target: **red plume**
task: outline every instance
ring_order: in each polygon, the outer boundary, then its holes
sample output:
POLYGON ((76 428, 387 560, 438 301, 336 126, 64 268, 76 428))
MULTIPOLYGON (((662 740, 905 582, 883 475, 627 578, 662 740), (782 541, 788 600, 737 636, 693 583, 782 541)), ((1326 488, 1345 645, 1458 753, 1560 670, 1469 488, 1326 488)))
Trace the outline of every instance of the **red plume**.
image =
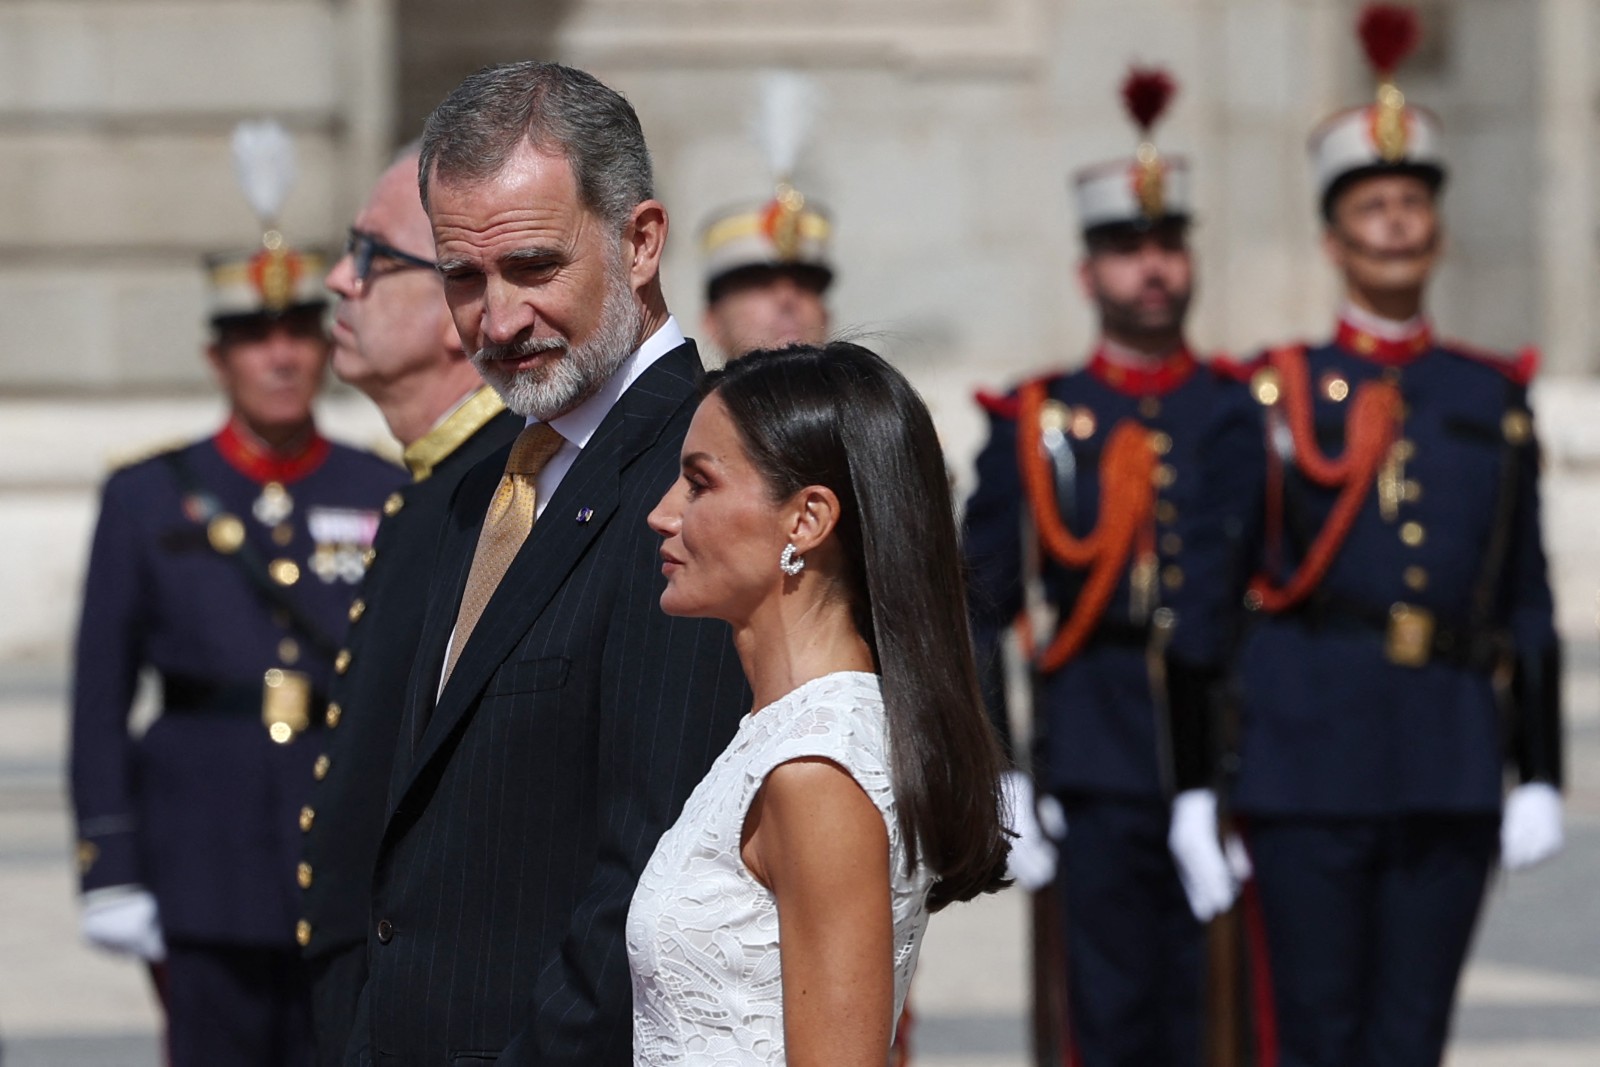
POLYGON ((1362 9, 1357 26, 1358 33, 1370 63, 1380 76, 1387 77, 1414 51, 1420 42, 1421 32, 1418 17, 1412 9, 1396 4, 1373 2, 1362 9))
POLYGON ((1175 81, 1166 71, 1159 68, 1143 68, 1132 66, 1121 88, 1124 103, 1130 114, 1141 129, 1147 133, 1161 116, 1176 93, 1177 87, 1175 81))

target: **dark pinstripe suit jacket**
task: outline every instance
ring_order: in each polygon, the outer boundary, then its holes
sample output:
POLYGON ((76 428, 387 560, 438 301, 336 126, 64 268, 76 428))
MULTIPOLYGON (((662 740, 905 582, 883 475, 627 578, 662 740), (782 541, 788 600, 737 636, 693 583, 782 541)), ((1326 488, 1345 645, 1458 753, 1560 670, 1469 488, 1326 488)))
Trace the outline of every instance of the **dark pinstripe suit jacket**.
POLYGON ((375 874, 369 969, 362 1010, 370 1062, 378 1064, 623 1065, 631 1062, 631 993, 622 931, 634 886, 659 837, 732 734, 750 699, 725 623, 671 619, 660 611, 659 542, 645 518, 674 479, 702 367, 691 342, 659 359, 623 394, 563 480, 492 598, 435 706, 434 694, 483 516, 506 460, 504 448, 470 472, 456 495, 442 540, 391 788, 391 811, 375 874))

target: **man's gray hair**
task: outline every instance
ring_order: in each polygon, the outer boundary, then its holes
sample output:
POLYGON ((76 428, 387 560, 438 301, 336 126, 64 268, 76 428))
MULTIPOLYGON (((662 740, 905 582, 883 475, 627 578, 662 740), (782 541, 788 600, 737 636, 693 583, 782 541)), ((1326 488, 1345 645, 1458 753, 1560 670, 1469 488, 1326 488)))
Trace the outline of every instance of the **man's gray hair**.
POLYGON ((430 182, 483 181, 500 174, 522 143, 566 159, 573 171, 581 203, 620 232, 637 204, 654 196, 651 160, 638 116, 624 97, 584 71, 551 62, 526 61, 487 67, 466 78, 428 117, 421 139, 418 181, 422 204, 428 208, 430 182))

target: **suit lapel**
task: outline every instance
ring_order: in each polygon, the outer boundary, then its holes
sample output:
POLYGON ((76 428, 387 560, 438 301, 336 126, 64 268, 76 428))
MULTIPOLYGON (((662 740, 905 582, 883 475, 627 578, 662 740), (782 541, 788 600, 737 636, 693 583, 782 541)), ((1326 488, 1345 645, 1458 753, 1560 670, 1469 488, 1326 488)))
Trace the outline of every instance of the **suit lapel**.
POLYGON ((404 788, 393 796, 397 802, 460 724, 475 710, 483 690, 501 664, 524 637, 614 515, 621 500, 620 477, 630 463, 658 440, 669 421, 693 397, 702 369, 694 343, 688 342, 654 362, 621 396, 561 482, 486 607, 430 715, 427 711, 442 667, 444 647, 453 626, 490 492, 480 499, 463 497, 476 512, 471 527, 453 540, 451 557, 457 571, 447 577, 452 587, 430 607, 427 635, 432 674, 414 678, 410 703, 414 725, 420 726, 404 788), (580 521, 580 509, 592 513, 580 521))
POLYGON ((398 797, 398 789, 407 779, 425 726, 434 706, 446 648, 455 620, 455 607, 462 597, 482 519, 502 472, 511 446, 509 441, 486 456, 464 475, 443 525, 435 572, 427 589, 428 605, 408 683, 397 753, 390 783, 391 800, 398 797))

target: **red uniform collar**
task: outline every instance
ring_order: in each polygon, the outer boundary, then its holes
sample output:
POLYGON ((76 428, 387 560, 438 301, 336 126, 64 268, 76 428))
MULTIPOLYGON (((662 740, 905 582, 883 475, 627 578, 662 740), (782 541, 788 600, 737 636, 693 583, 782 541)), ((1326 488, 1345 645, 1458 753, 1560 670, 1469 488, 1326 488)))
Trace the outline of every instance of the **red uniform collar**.
POLYGON ((1340 318, 1334 342, 1349 352, 1385 365, 1402 365, 1411 361, 1432 347, 1433 337, 1431 326, 1427 319, 1420 319, 1414 328, 1400 339, 1385 338, 1364 329, 1345 318, 1340 318))
POLYGON ((1091 357, 1087 369, 1090 374, 1109 388, 1127 395, 1138 397, 1168 394, 1191 376, 1198 364, 1186 346, 1159 361, 1143 366, 1129 366, 1112 360, 1107 356, 1103 341, 1091 357))
POLYGON ((305 477, 321 466, 331 452, 331 443, 314 430, 306 443, 289 455, 273 451, 234 419, 230 419, 214 437, 213 442, 224 459, 240 473, 258 483, 276 482, 286 485, 305 477))

